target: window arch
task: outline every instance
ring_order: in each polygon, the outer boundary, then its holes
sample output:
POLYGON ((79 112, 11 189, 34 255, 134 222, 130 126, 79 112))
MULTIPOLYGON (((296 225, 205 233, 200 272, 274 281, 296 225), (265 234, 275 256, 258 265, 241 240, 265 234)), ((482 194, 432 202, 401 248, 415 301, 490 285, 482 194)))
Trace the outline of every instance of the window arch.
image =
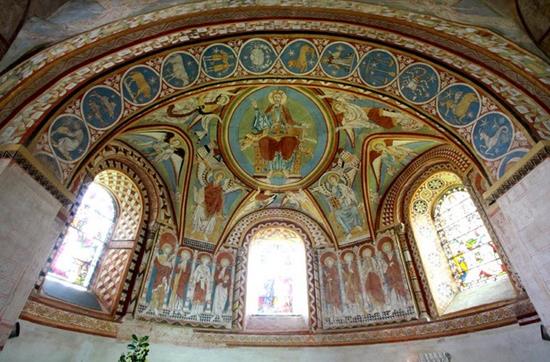
POLYGON ((117 219, 118 207, 114 197, 105 187, 96 182, 92 182, 88 187, 73 219, 67 230, 60 247, 51 265, 49 275, 69 283, 73 285, 88 288, 98 262, 107 242, 111 239, 117 219))
POLYGON ((297 317, 305 327, 309 317, 308 313, 307 272, 305 243, 297 232, 289 228, 284 227, 266 226, 255 233, 249 244, 247 274, 246 299, 246 317, 274 316, 283 317, 297 317))
POLYGON ((440 171, 429 176, 415 189, 408 207, 408 214, 416 244, 426 275, 429 288, 439 314, 446 314, 493 302, 514 298, 516 294, 497 250, 497 245, 485 225, 480 212, 469 192, 458 175, 448 171, 440 171))
POLYGON ((487 229, 475 204, 466 188, 462 186, 456 186, 445 191, 435 203, 433 218, 440 241, 452 273, 459 290, 464 290, 485 284, 493 278, 495 279, 506 275, 504 266, 497 252, 496 247, 487 229))
POLYGON ((41 290, 44 295, 78 306, 110 314, 115 312, 136 244, 144 215, 144 206, 141 193, 133 180, 123 172, 111 168, 97 174, 92 182, 87 185, 73 218, 67 228, 50 265, 41 290))

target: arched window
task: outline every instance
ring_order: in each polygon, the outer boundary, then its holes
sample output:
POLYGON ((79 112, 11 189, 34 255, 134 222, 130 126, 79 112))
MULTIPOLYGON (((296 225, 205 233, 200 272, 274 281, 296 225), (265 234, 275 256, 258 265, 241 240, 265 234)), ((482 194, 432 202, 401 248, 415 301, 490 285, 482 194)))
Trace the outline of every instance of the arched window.
POLYGON ((246 315, 297 316, 302 316, 304 321, 308 319, 307 281, 305 246, 301 237, 294 231, 288 228, 280 227, 266 227, 258 232, 253 238, 249 246, 247 281, 246 308, 246 315))
POLYGON ((115 200, 111 193, 103 186, 93 181, 84 195, 72 222, 69 226, 59 249, 51 265, 49 275, 79 287, 88 288, 100 257, 112 235, 116 223, 117 209, 115 200))
POLYGON ((464 290, 478 286, 506 275, 505 270, 489 233, 468 191, 463 187, 459 186, 446 191, 436 203, 434 214, 434 220, 439 237, 454 278, 460 290, 464 290))
POLYGON ((469 192, 458 175, 447 171, 441 171, 429 176, 414 192, 409 205, 409 218, 429 287, 439 315, 455 312, 488 303, 514 298, 516 294, 497 250, 496 241, 492 240, 479 211, 469 192))
POLYGON ((124 173, 116 170, 108 169, 97 174, 94 179, 87 187, 78 206, 73 218, 64 233, 58 248, 54 252, 46 277, 40 288, 42 295, 73 305, 112 315, 116 312, 125 285, 125 281, 140 233, 144 215, 144 205, 141 193, 132 179, 124 173))

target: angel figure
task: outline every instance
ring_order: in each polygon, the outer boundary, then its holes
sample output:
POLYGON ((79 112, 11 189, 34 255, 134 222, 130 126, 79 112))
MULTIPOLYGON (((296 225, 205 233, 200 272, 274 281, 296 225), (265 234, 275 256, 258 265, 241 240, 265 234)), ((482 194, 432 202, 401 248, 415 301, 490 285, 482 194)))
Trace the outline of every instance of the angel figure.
POLYGON ((353 232, 362 230, 362 219, 359 210, 360 205, 357 199, 355 192, 351 186, 352 182, 348 175, 343 170, 333 171, 328 172, 320 181, 318 187, 313 190, 320 193, 325 197, 336 220, 344 233, 346 242, 350 241, 353 232))
POLYGON ((185 123, 188 123, 188 129, 193 128, 196 124, 200 122, 202 131, 195 132, 200 141, 208 134, 210 125, 212 121, 221 123, 222 121, 219 115, 224 106, 228 104, 232 96, 237 94, 224 90, 215 90, 194 98, 189 98, 183 102, 176 105, 172 104, 167 109, 167 116, 174 118, 186 118, 185 123), (176 107, 180 109, 182 112, 176 111, 176 107))
POLYGON ((408 125, 410 121, 408 117, 400 112, 392 111, 381 107, 369 106, 361 106, 355 103, 359 100, 357 98, 347 94, 339 92, 328 92, 323 98, 327 98, 332 99, 332 108, 336 115, 340 125, 335 129, 338 131, 342 130, 346 132, 352 145, 355 146, 355 129, 375 129, 381 127, 385 129, 390 129, 395 127, 397 123, 403 122, 408 125))
POLYGON ((146 155, 150 160, 156 163, 167 161, 171 164, 174 170, 174 174, 179 178, 183 170, 185 155, 184 143, 181 138, 170 132, 166 132, 161 140, 157 138, 150 140, 140 142, 139 145, 143 148, 146 155))
POLYGON ((401 168, 407 164, 418 155, 414 150, 406 146, 406 142, 400 142, 396 140, 388 139, 384 140, 375 140, 369 153, 370 166, 374 172, 377 183, 377 191, 380 191, 381 185, 384 185, 383 178, 394 176, 401 168))
POLYGON ((194 231, 206 237, 212 233, 219 218, 223 218, 224 203, 224 199, 227 194, 244 189, 243 187, 235 181, 235 179, 229 176, 221 165, 213 164, 202 158, 198 163, 197 178, 201 187, 194 187, 194 202, 196 206, 193 217, 192 224, 194 231))

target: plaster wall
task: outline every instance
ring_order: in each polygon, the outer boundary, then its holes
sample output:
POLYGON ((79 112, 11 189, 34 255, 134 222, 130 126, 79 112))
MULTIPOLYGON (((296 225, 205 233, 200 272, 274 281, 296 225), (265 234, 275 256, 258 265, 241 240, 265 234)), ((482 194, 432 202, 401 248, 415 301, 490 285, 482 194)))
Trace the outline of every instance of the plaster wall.
POLYGON ((549 220, 550 210, 550 159, 546 159, 496 201, 498 206, 490 212, 490 218, 501 243, 515 270, 519 276, 525 289, 539 316, 546 326, 550 326, 550 273, 550 224, 549 220))
MULTIPOLYGON (((523 361, 547 361, 550 354, 550 342, 541 340, 539 325, 535 324, 521 327, 516 325, 480 332, 437 339, 388 344, 341 347, 283 348, 271 347, 198 348, 153 343, 148 360, 152 362, 175 361, 221 361, 225 362, 270 361, 314 361, 318 362, 329 361, 417 361, 419 354, 429 352, 449 352, 453 362, 494 361, 502 362, 523 361)), ((20 337, 9 340, 4 349, 0 354, 0 362, 34 361, 53 362, 117 361, 121 353, 125 351, 126 342, 57 329, 22 321, 20 337)))
POLYGON ((1 346, 19 315, 37 279, 39 271, 43 266, 61 229, 62 225, 56 217, 61 205, 52 195, 15 163, 3 158, 0 162, 0 206, 0 218, 1 222, 0 231, 0 343, 1 346))

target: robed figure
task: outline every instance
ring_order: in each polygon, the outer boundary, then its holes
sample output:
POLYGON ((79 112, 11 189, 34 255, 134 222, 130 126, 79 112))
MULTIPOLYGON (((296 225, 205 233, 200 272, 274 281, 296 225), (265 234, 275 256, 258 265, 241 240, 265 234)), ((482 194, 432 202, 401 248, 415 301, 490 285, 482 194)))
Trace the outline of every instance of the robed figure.
POLYGON ((151 271, 149 284, 146 295, 146 302, 150 304, 155 296, 155 301, 158 307, 164 306, 166 293, 168 292, 170 277, 172 270, 174 257, 173 252, 173 247, 171 243, 166 241, 173 236, 168 233, 161 235, 159 242, 159 246, 156 250, 151 271))
POLYGON ((186 292, 191 272, 191 268, 192 254, 190 250, 186 249, 182 249, 176 259, 173 277, 171 294, 170 299, 170 305, 172 309, 180 311, 183 310, 185 304, 186 292))
POLYGON ((205 309, 210 301, 211 279, 212 278, 210 264, 211 260, 209 255, 201 255, 199 263, 192 274, 190 285, 190 294, 191 310, 190 317, 194 316, 198 317, 199 314, 203 313, 205 309))
POLYGON ((231 284, 231 274, 232 270, 231 265, 231 261, 226 257, 222 257, 219 264, 216 268, 214 276, 214 282, 215 286, 214 291, 214 295, 212 311, 213 317, 212 315, 211 321, 212 321, 218 318, 222 321, 222 316, 226 309, 229 295, 229 291, 231 284))
MULTIPOLYGON (((382 269, 381 268, 380 261, 375 254, 374 246, 366 246, 361 253, 362 257, 363 272, 365 277, 365 291, 368 297, 369 307, 373 309, 374 312, 381 312, 386 302, 382 283, 380 275, 382 269)), ((372 312, 371 310, 367 310, 367 312, 372 312)))
POLYGON ((322 256, 322 276, 324 292, 324 301, 329 314, 329 318, 337 316, 341 314, 341 308, 342 304, 340 292, 340 280, 336 263, 336 256, 330 252, 322 256))
POLYGON ((361 314, 361 307, 362 301, 360 285, 360 278, 355 260, 355 256, 352 252, 348 252, 343 255, 343 261, 342 270, 344 281, 344 294, 349 314, 354 315, 361 314))
POLYGON ((382 239, 381 247, 382 251, 382 260, 384 264, 384 277, 391 299, 392 303, 403 307, 407 305, 408 295, 401 269, 399 258, 394 249, 392 241, 389 239, 386 240, 382 239))
POLYGON ((299 147, 302 141, 302 136, 303 126, 293 118, 289 109, 286 104, 287 96, 283 90, 277 89, 269 93, 268 98, 270 104, 262 111, 258 106, 257 102, 253 100, 252 105, 254 109, 254 118, 252 122, 252 132, 246 135, 241 142, 241 149, 243 150, 254 145, 256 153, 255 169, 264 174, 269 178, 278 174, 288 177, 299 173, 300 162, 297 162, 299 147))

